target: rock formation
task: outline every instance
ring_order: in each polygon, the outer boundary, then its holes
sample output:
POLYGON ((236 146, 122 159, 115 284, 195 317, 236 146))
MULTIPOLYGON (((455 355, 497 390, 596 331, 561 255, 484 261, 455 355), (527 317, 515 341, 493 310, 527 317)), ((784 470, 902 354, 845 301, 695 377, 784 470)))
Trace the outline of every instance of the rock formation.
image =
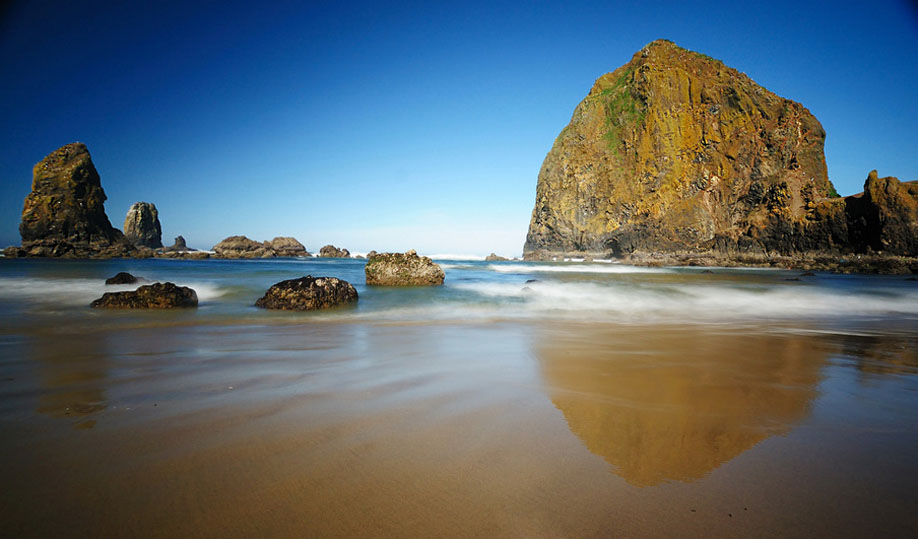
POLYGON ((867 244, 893 254, 915 254, 914 231, 909 242, 905 231, 914 229, 914 218, 903 212, 914 192, 896 182, 880 180, 875 189, 865 188, 864 198, 889 210, 863 215, 863 233, 849 234, 848 218, 861 203, 839 199, 827 176, 823 147, 826 134, 817 119, 801 104, 779 97, 723 63, 662 40, 647 45, 624 66, 599 78, 585 99, 576 107, 570 124, 560 132, 540 171, 534 208, 524 250, 527 259, 547 258, 556 255, 595 255, 619 257, 633 253, 714 251, 724 253, 774 255, 811 251, 856 250, 867 244), (882 221, 885 232, 879 234, 875 226, 882 221))
POLYGON ((124 235, 126 239, 135 245, 156 249, 163 247, 161 236, 162 236, 161 227, 158 217, 158 212, 154 204, 145 202, 137 202, 132 205, 127 214, 124 223, 124 235))
POLYGON ((90 306, 94 308, 143 309, 160 309, 198 307, 198 299, 195 291, 187 287, 180 287, 170 282, 142 286, 133 291, 111 292, 106 293, 100 298, 93 301, 90 306))
POLYGON ((25 200, 20 227, 22 242, 22 254, 29 256, 63 256, 78 257, 101 256, 122 256, 130 253, 130 245, 124 242, 122 233, 112 226, 104 210, 105 194, 87 148, 83 143, 71 143, 52 152, 33 168, 32 190, 25 200))
POLYGON ((485 261, 506 261, 510 259, 497 255, 492 252, 486 258, 485 256, 485 261))
POLYGON ((294 238, 292 237, 275 237, 273 240, 264 242, 265 246, 273 250, 276 254, 276 256, 289 257, 308 256, 309 254, 304 245, 294 238))
POLYGON ((303 245, 294 238, 290 237, 277 237, 272 240, 260 243, 243 236, 232 236, 223 240, 212 248, 219 258, 270 258, 280 256, 308 256, 308 253, 303 245))
POLYGON ((343 248, 340 249, 330 244, 322 247, 319 252, 320 257, 347 258, 351 256, 348 250, 343 248))
POLYGON ((168 248, 168 250, 175 251, 181 251, 194 250, 188 248, 185 240, 183 236, 179 235, 174 240, 174 244, 168 248))
POLYGON ((225 258, 267 258, 276 256, 273 250, 263 244, 243 236, 232 236, 223 240, 213 247, 213 251, 220 257, 225 258))
POLYGON ((264 295, 256 301, 255 306, 269 309, 302 311, 328 308, 357 301, 358 295, 354 287, 346 281, 333 277, 318 277, 307 276, 299 278, 283 281, 271 286, 264 295))
POLYGON ((395 286, 420 286, 443 285, 445 274, 440 266, 427 257, 418 256, 415 250, 411 250, 403 254, 399 253, 379 253, 369 257, 365 267, 366 283, 370 285, 395 286))
POLYGON ((111 285, 132 284, 138 282, 138 278, 127 272, 119 272, 114 276, 105 280, 105 285, 111 285))

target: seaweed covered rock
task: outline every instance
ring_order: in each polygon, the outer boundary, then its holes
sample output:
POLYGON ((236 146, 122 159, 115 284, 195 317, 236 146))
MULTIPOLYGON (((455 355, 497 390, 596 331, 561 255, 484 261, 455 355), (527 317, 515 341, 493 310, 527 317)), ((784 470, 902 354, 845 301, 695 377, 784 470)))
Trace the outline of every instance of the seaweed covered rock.
POLYGON ((273 240, 265 242, 265 246, 274 251, 276 256, 287 257, 291 257, 308 256, 308 253, 304 245, 294 238, 292 237, 275 237, 273 240))
POLYGON ((146 202, 135 202, 127 213, 124 224, 124 235, 126 239, 135 245, 156 249, 163 247, 162 240, 161 224, 158 218, 158 212, 154 204, 146 202))
POLYGON ((90 306, 94 308, 140 309, 161 309, 197 307, 198 301, 196 292, 192 288, 178 286, 170 282, 141 286, 133 291, 111 292, 106 293, 100 298, 93 301, 90 306))
POLYGON ((25 199, 20 226, 22 249, 28 256, 62 256, 79 257, 102 256, 127 256, 131 250, 131 245, 123 240, 123 234, 111 225, 104 208, 106 197, 97 171, 93 164, 87 147, 81 143, 71 143, 57 149, 33 167, 32 190, 25 199))
POLYGON ((346 258, 350 257, 350 253, 348 249, 342 248, 338 248, 333 245, 329 244, 322 247, 319 252, 319 257, 346 258))
POLYGON ((105 284, 108 285, 112 285, 133 284, 138 282, 138 278, 127 272, 120 272, 112 277, 106 279, 105 284))
POLYGON ((368 285, 395 286, 426 286, 443 285, 445 274, 441 267, 429 258, 417 255, 416 251, 411 250, 405 253, 376 253, 369 256, 365 269, 366 281, 368 285))
POLYGON ((358 295, 354 287, 346 281, 333 277, 313 277, 309 275, 296 279, 286 280, 273 285, 266 291, 265 295, 257 300, 255 306, 268 309, 302 311, 322 309, 347 304, 358 300, 358 295))

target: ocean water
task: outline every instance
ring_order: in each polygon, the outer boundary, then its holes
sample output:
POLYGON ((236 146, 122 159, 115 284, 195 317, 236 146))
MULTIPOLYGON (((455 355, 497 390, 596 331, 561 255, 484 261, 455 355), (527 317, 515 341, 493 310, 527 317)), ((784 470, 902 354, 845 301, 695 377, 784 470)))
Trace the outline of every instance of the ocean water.
POLYGON ((298 536, 309 535, 392 536, 438 535, 541 536, 677 535, 732 536, 915 535, 918 531, 918 283, 903 276, 803 275, 798 271, 722 268, 642 268, 607 262, 542 263, 439 259, 447 278, 442 288, 366 287, 361 259, 308 259, 257 260, 125 260, 91 261, 0 259, 0 459, 0 536, 298 536), (120 271, 195 288, 200 302, 198 309, 154 312, 97 310, 87 306, 102 293, 136 286, 104 286, 104 279, 120 271), (253 305, 272 283, 305 275, 338 277, 353 283, 360 297, 355 305, 318 312, 272 312, 253 305))

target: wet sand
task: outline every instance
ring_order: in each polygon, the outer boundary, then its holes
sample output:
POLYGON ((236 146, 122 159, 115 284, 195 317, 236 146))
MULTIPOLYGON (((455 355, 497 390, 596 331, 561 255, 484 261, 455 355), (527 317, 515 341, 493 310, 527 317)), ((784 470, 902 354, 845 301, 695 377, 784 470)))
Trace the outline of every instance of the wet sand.
POLYGON ((70 334, 50 328, 4 338, 0 409, 2 422, 0 536, 224 537, 229 536, 505 536, 529 537, 650 536, 914 536, 918 531, 918 421, 916 415, 918 362, 915 335, 872 337, 800 331, 779 327, 650 326, 516 322, 412 324, 320 323, 268 326, 138 327, 70 334))

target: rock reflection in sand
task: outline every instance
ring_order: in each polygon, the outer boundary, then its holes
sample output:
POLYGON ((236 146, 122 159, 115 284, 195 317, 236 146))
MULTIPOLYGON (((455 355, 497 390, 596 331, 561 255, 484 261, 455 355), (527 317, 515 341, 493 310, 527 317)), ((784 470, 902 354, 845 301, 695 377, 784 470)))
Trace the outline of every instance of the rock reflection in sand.
POLYGON ((98 335, 75 337, 69 335, 66 339, 50 334, 33 334, 25 350, 31 360, 36 362, 41 388, 37 408, 37 412, 54 417, 69 418, 75 421, 73 427, 79 429, 92 428, 96 422, 95 416, 107 407, 105 392, 102 387, 106 376, 106 364, 104 346, 98 335))
POLYGON ((671 329, 658 327, 645 329, 623 328, 554 332, 543 335, 536 348, 542 375, 552 402, 563 413, 571 431, 593 452, 611 464, 614 472, 633 485, 648 486, 670 481, 694 481, 770 436, 785 433, 808 414, 809 404, 815 398, 827 352, 818 339, 798 336, 752 335, 739 332, 713 332, 700 329, 671 329))

